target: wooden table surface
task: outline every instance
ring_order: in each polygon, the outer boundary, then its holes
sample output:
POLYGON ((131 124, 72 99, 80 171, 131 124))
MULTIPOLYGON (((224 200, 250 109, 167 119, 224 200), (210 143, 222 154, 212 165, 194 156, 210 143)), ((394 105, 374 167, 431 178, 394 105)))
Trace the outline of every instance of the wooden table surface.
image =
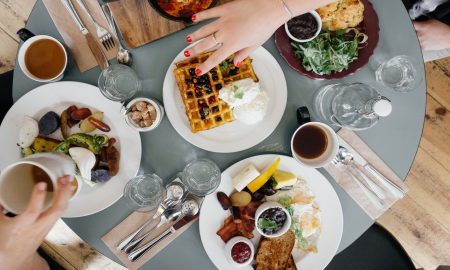
MULTIPOLYGON (((386 227, 401 243, 418 267, 433 270, 439 265, 450 265, 450 216, 448 212, 450 205, 450 149, 450 58, 432 62, 426 64, 427 78, 427 100, 426 119, 422 137, 415 161, 407 178, 407 184, 410 190, 406 197, 397 203, 378 220, 380 224, 386 227)), ((60 220, 47 237, 42 247, 66 269, 125 269, 98 253, 85 243, 60 220)), ((0 0, 0 39, 3 43, 0 47, 0 74, 13 69, 19 41, 16 33, 19 28, 23 27, 36 0, 0 0)))

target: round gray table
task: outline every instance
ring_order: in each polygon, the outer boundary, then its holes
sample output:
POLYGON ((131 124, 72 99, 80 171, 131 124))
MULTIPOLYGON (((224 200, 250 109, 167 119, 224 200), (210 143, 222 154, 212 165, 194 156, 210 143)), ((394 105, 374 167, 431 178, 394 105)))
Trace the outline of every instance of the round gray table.
MULTIPOLYGON (((374 74, 377 59, 384 59, 398 55, 410 55, 421 63, 422 57, 417 37, 401 0, 377 0, 372 2, 380 20, 380 42, 370 63, 355 74, 344 78, 343 82, 363 82, 375 87, 383 94, 391 99, 393 104, 393 113, 387 118, 381 120, 375 127, 357 134, 402 178, 405 178, 415 157, 422 131, 425 112, 426 93, 424 69, 422 65, 418 67, 418 73, 423 79, 417 90, 407 94, 395 93, 376 84, 374 74)), ((215 161, 223 169, 244 158, 255 155, 269 153, 290 154, 289 143, 290 136, 296 127, 295 110, 300 106, 310 105, 314 90, 329 82, 311 80, 298 74, 285 63, 276 49, 272 38, 263 45, 270 51, 280 64, 286 77, 288 88, 288 101, 285 113, 279 125, 270 137, 251 149, 231 154, 221 154, 208 152, 191 145, 179 136, 166 117, 156 131, 141 134, 143 151, 142 156, 141 171, 158 173, 163 179, 168 179, 183 168, 186 163, 196 157, 207 157, 215 161)), ((186 46, 183 38, 193 29, 191 28, 146 45, 133 51, 135 62, 133 67, 143 81, 144 96, 153 97, 162 101, 162 87, 164 76, 173 58, 186 46)), ((197 223, 185 232, 151 260, 144 265, 143 269, 211 269, 215 268, 202 247, 197 223)), ((63 219, 67 224, 84 240, 108 257, 120 263, 100 239, 107 232, 132 212, 123 198, 112 206, 96 214, 81 218, 63 219)), ((335 182, 327 173, 321 170, 336 190, 342 205, 344 216, 344 231, 339 251, 343 250, 369 228, 374 222, 335 182)), ((30 16, 26 27, 36 34, 46 34, 62 40, 42 2, 38 0, 30 16)), ((64 80, 86 82, 97 86, 97 78, 100 72, 97 67, 81 74, 71 59, 64 80)), ((40 84, 30 80, 16 67, 14 76, 13 97, 15 101, 40 84)))

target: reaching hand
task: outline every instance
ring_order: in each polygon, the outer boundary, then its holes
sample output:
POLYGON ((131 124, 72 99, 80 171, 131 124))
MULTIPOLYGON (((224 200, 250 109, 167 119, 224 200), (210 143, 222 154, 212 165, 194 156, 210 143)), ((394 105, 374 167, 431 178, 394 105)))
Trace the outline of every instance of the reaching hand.
POLYGON ((236 52, 234 59, 234 63, 236 66, 254 50, 265 42, 274 32, 277 28, 290 18, 283 6, 282 2, 277 0, 236 0, 231 2, 196 14, 193 18, 197 22, 213 18, 217 19, 196 31, 185 39, 189 42, 193 42, 204 39, 184 53, 186 57, 194 56, 210 49, 217 45, 216 41, 222 44, 204 63, 200 65, 196 71, 197 75, 204 74, 232 54, 236 52))
MULTIPOLYGON (((24 213, 12 218, 5 216, 1 214, 3 210, 0 205, 0 260, 1 269, 7 270, 12 269, 26 269, 25 264, 29 264, 31 260, 35 260, 36 255, 36 251, 50 230, 66 209, 72 192, 71 177, 67 176, 58 179, 58 184, 52 205, 42 213, 46 192, 47 186, 45 182, 41 182, 35 185, 30 201, 24 213)), ((33 269, 38 269, 37 264, 33 269)))
POLYGON ((447 25, 437 20, 432 19, 427 21, 419 22, 414 22, 414 26, 416 29, 419 40, 422 50, 427 51, 439 50, 446 49, 450 48, 450 26, 447 25))

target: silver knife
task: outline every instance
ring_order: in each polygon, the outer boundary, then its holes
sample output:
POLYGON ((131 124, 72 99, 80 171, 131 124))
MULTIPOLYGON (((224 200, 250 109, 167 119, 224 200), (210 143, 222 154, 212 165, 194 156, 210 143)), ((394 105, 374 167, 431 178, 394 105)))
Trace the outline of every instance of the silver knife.
POLYGON ((198 214, 194 216, 185 216, 177 222, 171 227, 155 238, 151 241, 139 248, 138 248, 132 252, 128 255, 128 259, 133 262, 140 258, 141 257, 152 248, 165 238, 184 226, 197 217, 198 217, 198 214))
POLYGON ((98 64, 102 70, 107 68, 109 65, 108 60, 101 48, 94 37, 90 33, 83 23, 81 19, 77 13, 71 1, 72 0, 60 0, 78 26, 81 32, 86 39, 88 45, 98 64))

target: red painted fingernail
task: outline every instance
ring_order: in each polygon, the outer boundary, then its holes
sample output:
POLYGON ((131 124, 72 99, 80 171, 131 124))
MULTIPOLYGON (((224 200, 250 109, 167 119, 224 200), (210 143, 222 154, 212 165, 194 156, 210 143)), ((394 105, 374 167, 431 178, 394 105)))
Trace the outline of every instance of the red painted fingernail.
POLYGON ((192 21, 196 21, 197 20, 197 16, 196 15, 192 15, 191 19, 192 21))
POLYGON ((186 40, 189 44, 190 43, 192 42, 192 37, 188 36, 187 35, 186 40))
POLYGON ((236 67, 240 67, 242 63, 243 62, 238 62, 235 64, 236 67))
POLYGON ((187 49, 185 52, 184 50, 184 55, 185 57, 189 57, 190 55, 190 53, 187 49))
POLYGON ((195 72, 195 73, 197 76, 203 73, 202 72, 200 69, 196 69, 195 72))

